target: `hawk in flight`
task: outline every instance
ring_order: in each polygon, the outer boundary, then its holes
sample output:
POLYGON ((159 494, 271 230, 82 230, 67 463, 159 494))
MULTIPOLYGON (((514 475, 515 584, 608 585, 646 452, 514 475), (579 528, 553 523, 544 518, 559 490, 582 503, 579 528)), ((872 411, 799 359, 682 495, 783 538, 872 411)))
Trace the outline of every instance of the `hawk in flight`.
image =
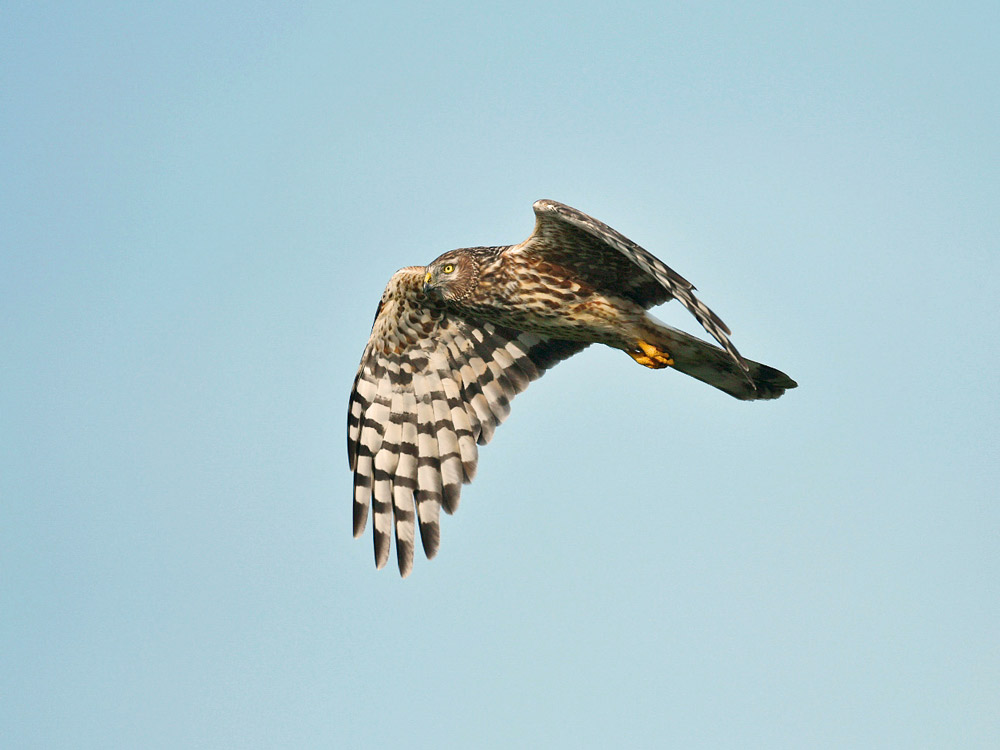
POLYGON ((412 569, 417 523, 425 555, 431 559, 438 550, 440 509, 450 514, 458 507, 461 485, 474 479, 479 445, 485 445, 510 411, 510 401, 549 368, 595 342, 621 349, 640 364, 653 369, 671 367, 742 400, 775 399, 797 383, 779 370, 743 358, 729 340, 729 327, 693 294, 694 286, 644 249, 610 227, 573 208, 548 199, 535 202, 536 229, 528 239, 518 245, 466 248, 446 252, 426 267, 408 267, 395 272, 384 291, 350 396, 348 420, 348 457, 354 476, 353 520, 355 537, 363 534, 370 504, 373 513, 375 564, 380 569, 387 563, 394 530, 399 572, 405 577, 412 569), (715 346, 655 320, 645 310, 675 297, 720 345, 715 346))

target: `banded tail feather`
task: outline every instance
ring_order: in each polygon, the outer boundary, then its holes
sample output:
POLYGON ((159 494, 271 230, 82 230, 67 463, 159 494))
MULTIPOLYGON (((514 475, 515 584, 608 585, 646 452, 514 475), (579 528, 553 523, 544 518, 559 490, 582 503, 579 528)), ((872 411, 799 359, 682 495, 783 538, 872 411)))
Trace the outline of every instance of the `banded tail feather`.
POLYGON ((764 400, 778 398, 788 389, 797 387, 797 383, 784 373, 772 367, 750 360, 744 360, 745 369, 737 366, 728 352, 682 331, 666 325, 647 313, 647 320, 650 325, 651 342, 669 353, 674 361, 673 368, 741 400, 764 400))

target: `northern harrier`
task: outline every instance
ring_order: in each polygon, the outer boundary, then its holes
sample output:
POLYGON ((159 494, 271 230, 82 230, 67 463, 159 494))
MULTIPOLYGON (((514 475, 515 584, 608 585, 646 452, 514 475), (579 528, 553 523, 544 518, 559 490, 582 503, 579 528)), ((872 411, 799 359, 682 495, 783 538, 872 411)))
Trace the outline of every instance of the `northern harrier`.
POLYGON ((744 400, 777 398, 797 383, 777 369, 742 358, 728 338, 728 326, 692 294, 695 287, 658 259, 610 227, 573 208, 548 199, 534 203, 536 222, 533 234, 520 245, 466 248, 446 252, 426 267, 407 267, 395 273, 384 291, 351 393, 348 420, 348 462, 354 474, 354 535, 362 535, 371 503, 373 511, 376 567, 386 565, 394 524, 399 572, 405 577, 412 568, 416 520, 426 557, 432 558, 438 549, 440 508, 451 514, 458 507, 461 484, 471 482, 477 467, 477 445, 485 445, 509 412, 511 399, 551 366, 596 342, 620 349, 649 369, 670 367, 744 400), (675 297, 721 345, 722 349, 657 321, 645 310, 675 297))

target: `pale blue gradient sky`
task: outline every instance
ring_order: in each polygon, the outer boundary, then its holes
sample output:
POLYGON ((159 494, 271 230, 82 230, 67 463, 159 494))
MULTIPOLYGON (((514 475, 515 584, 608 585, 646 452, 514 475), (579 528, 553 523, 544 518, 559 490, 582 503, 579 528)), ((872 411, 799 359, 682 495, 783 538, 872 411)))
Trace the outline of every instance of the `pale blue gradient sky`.
MULTIPOLYGON (((999 274, 1000 270, 999 9, 996 3, 803 5, 786 3, 420 4, 343 9, 258 3, 71 4, 6 2, 0 24, 0 728, 4 747, 915 747, 1000 747, 999 274), (787 370, 802 386, 777 403, 744 404, 671 372, 645 371, 619 352, 596 348, 558 367, 516 400, 455 516, 444 520, 441 553, 406 580, 373 569, 370 536, 353 541, 344 430, 348 392, 382 287, 393 271, 457 246, 517 242, 532 230, 531 201, 544 196, 572 204, 620 229, 691 279, 730 326, 743 353, 787 370)), ((680 308, 664 307, 659 316, 692 329, 680 308)))

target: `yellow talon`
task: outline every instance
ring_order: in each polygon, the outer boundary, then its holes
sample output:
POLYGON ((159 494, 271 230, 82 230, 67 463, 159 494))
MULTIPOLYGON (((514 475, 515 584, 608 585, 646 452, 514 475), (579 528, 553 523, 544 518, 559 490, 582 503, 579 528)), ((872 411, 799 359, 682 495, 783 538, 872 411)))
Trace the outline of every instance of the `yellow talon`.
POLYGON ((674 365, 674 360, 668 353, 661 350, 645 341, 639 339, 636 344, 643 353, 632 351, 626 352, 638 363, 652 369, 661 369, 668 366, 674 365))

